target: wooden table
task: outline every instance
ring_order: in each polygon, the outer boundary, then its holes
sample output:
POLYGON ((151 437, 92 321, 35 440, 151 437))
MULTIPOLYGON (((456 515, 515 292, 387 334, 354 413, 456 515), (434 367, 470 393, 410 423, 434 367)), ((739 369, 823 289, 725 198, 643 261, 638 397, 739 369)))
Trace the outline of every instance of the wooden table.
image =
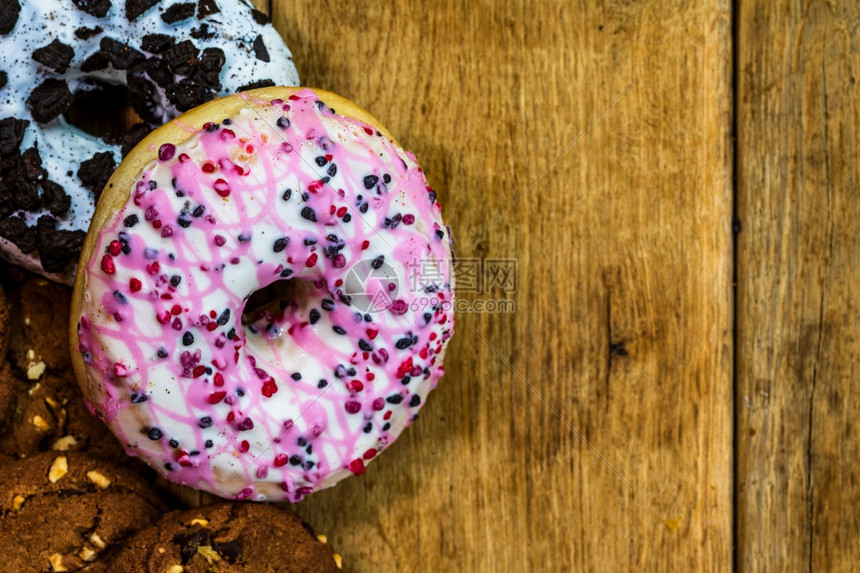
POLYGON ((721 0, 534 2, 335 2, 328 0, 258 1, 289 44, 304 84, 334 90, 368 108, 420 159, 442 202, 462 260, 488 268, 516 264, 516 284, 494 277, 458 293, 474 312, 460 312, 443 380, 414 426, 364 474, 298 504, 297 511, 330 537, 351 571, 699 570, 846 570, 860 562, 860 503, 858 411, 860 364, 860 87, 860 9, 857 2, 721 0), (497 312, 475 310, 492 300, 497 312))

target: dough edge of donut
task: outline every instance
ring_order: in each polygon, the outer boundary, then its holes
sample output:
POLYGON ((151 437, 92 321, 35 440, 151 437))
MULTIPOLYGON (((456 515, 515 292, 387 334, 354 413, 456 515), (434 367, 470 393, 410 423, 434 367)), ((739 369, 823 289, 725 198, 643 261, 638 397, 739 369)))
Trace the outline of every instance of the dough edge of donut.
POLYGON ((134 181, 150 163, 156 159, 160 145, 166 143, 181 144, 191 138, 209 121, 219 122, 225 118, 231 118, 255 101, 266 103, 274 99, 284 99, 303 90, 311 90, 340 116, 349 117, 363 122, 376 129, 395 144, 399 145, 387 129, 370 113, 351 101, 330 91, 304 86, 296 87, 276 86, 256 89, 227 96, 210 101, 188 111, 151 132, 127 154, 108 181, 96 206, 78 262, 78 270, 74 284, 69 325, 69 340, 72 365, 75 377, 87 401, 91 403, 99 403, 104 395, 104 390, 93 386, 86 373, 86 368, 79 350, 78 327, 84 297, 88 288, 88 263, 91 258, 102 227, 128 202, 134 181))

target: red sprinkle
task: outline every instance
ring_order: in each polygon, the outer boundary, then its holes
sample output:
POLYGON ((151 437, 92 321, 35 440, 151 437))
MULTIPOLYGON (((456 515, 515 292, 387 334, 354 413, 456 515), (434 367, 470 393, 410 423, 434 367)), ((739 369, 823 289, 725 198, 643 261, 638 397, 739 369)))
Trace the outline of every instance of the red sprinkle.
POLYGON ((262 386, 261 392, 264 396, 268 398, 278 391, 278 387, 272 378, 268 379, 262 386))
POLYGON ((226 243, 226 239, 222 236, 217 234, 214 238, 214 242, 216 246, 220 247, 224 245, 226 243))
POLYGON ((210 162, 206 162, 202 167, 203 172, 208 173, 213 173, 215 170, 215 165, 210 162))
POLYGON ((202 365, 197 365, 199 366, 195 366, 192 372, 194 378, 198 378, 204 374, 205 374, 206 367, 202 365))
POLYGON ((226 396, 226 391, 218 391, 213 393, 208 396, 207 401, 210 404, 216 404, 222 401, 226 396))
POLYGON ((350 401, 345 404, 345 409, 348 413, 353 414, 358 413, 361 409, 361 403, 354 401, 350 401))
POLYGON ((245 488, 238 493, 236 495, 236 499, 239 500, 244 500, 250 497, 253 492, 253 489, 249 487, 250 488, 245 488))
POLYGON ((177 304, 174 304, 171 309, 171 314, 175 316, 181 314, 182 310, 181 306, 177 304))
POLYGON ((341 206, 343 207, 338 208, 337 213, 336 213, 338 217, 342 217, 346 214, 348 210, 346 206, 341 206))
POLYGON ((375 339, 378 334, 378 330, 374 329, 366 329, 366 333, 370 340, 371 340, 375 339))
POLYGON ((366 469, 363 460, 359 458, 360 459, 356 459, 349 463, 348 470, 357 476, 362 475, 366 469))
POLYGON ((131 292, 137 292, 141 290, 142 286, 142 284, 140 280, 136 278, 131 278, 129 282, 129 287, 131 292))
POLYGON ((377 449, 371 448, 364 452, 363 456, 362 456, 364 460, 369 460, 375 457, 377 453, 377 449))
POLYGON ((114 364, 114 375, 118 378, 123 378, 127 376, 128 372, 125 366, 119 362, 114 364))
POLYGON ((246 440, 242 440, 239 447, 240 452, 244 453, 250 450, 250 443, 246 440))
POLYGON ((158 156, 159 160, 163 161, 167 161, 171 159, 174 155, 176 148, 174 144, 166 143, 161 145, 158 152, 158 156))
POLYGON ((214 182, 213 187, 220 197, 227 197, 230 193, 229 184, 223 179, 219 178, 214 182))
POLYGON ((362 243, 362 250, 366 250, 369 246, 369 244, 370 244, 368 240, 364 240, 362 243))
POLYGON ((408 225, 412 225, 415 221, 415 216, 411 214, 407 214, 402 217, 402 220, 403 224, 408 225))
POLYGON ((285 465, 288 461, 288 457, 286 454, 282 453, 277 455, 274 459, 273 464, 276 467, 281 467, 285 465))
POLYGON ((368 135, 373 135, 373 130, 368 127, 364 126, 363 129, 368 135))
POLYGON ((306 263, 306 267, 309 267, 307 268, 313 267, 316 263, 318 259, 318 255, 316 253, 312 253, 310 257, 307 259, 306 263))
POLYGON ((364 386, 362 382, 358 380, 353 380, 347 383, 347 388, 352 392, 360 392, 363 390, 364 386))
POLYGON ((108 274, 113 275, 116 271, 115 265, 113 259, 109 254, 105 254, 101 261, 101 270, 108 274))
POLYGON ((113 256, 117 256, 121 253, 123 245, 119 240, 114 240, 110 242, 108 249, 109 253, 113 256))
POLYGON ((223 377, 220 373, 216 373, 214 376, 214 384, 216 387, 220 387, 224 385, 224 381, 223 377))

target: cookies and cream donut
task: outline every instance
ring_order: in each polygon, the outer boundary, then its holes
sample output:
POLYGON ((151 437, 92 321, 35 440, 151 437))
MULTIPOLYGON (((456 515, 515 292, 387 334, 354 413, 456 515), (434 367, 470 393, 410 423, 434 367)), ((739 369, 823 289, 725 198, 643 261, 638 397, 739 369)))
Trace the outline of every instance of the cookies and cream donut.
POLYGON ((242 0, 159 1, 155 0, 4 0, 0 2, 0 138, 0 256, 56 280, 72 284, 76 262, 98 195, 123 155, 151 129, 197 105, 228 93, 268 85, 294 85, 299 82, 289 51, 264 15, 242 0), (129 102, 143 121, 110 145, 69 124, 64 116, 78 97, 89 96, 111 85, 127 85, 129 102))
POLYGON ((363 474, 366 464, 391 444, 412 421, 443 373, 442 359, 453 330, 453 286, 450 230, 443 224, 440 205, 413 155, 401 149, 372 117, 352 103, 326 91, 278 87, 256 90, 204 104, 151 133, 129 154, 111 178, 100 200, 83 250, 73 298, 71 339, 74 366, 88 403, 128 448, 170 480, 229 498, 294 501, 353 474, 363 474), (272 284, 295 285, 293 297, 266 307, 243 325, 243 309, 253 293, 272 284))

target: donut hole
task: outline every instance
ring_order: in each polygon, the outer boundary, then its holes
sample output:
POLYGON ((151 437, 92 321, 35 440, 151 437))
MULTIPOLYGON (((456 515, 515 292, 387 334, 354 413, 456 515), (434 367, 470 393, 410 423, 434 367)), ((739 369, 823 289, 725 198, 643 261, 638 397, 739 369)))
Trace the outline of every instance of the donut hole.
POLYGON ((115 138, 124 134, 134 125, 143 121, 130 105, 128 91, 125 85, 112 84, 95 79, 85 79, 77 84, 73 97, 73 102, 70 108, 64 115, 66 122, 78 128, 88 134, 101 138, 115 138))
POLYGON ((245 303, 241 319, 243 327, 256 322, 264 318, 268 315, 275 315, 293 305, 302 307, 308 301, 310 293, 315 290, 312 282, 295 278, 278 280, 253 292, 245 303))

